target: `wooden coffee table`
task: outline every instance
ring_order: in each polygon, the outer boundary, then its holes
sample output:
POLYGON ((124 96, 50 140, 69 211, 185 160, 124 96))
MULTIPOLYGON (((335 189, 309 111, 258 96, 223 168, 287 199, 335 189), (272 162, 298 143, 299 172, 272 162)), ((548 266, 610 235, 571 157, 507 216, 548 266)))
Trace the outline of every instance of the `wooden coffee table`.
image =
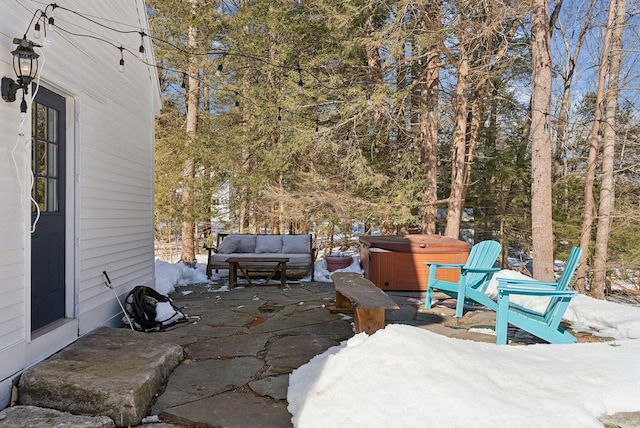
POLYGON ((269 272, 268 276, 265 282, 268 282, 276 273, 280 272, 281 284, 282 288, 286 286, 286 264, 290 259, 286 257, 275 257, 267 258, 247 256, 241 257, 231 257, 226 260, 229 264, 229 288, 237 286, 238 268, 245 279, 253 286, 249 275, 249 271, 260 272, 269 272))

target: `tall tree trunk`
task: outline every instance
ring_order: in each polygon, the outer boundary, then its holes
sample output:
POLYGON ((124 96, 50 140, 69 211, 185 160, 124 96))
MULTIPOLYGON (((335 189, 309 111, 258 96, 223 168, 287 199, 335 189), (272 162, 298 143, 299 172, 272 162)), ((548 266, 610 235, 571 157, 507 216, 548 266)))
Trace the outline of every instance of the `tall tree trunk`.
POLYGON ((602 174, 600 189, 600 193, 593 273, 589 296, 600 299, 604 299, 607 256, 607 251, 611 222, 611 213, 614 208, 615 191, 614 180, 614 166, 616 131, 616 115, 618 99, 621 59, 622 39, 626 10, 626 0, 617 0, 615 24, 613 30, 611 52, 609 66, 608 88, 605 97, 605 120, 603 134, 602 174))
POLYGON ((603 107, 605 96, 605 85, 608 72, 608 66, 612 33, 615 18, 616 0, 611 0, 609 10, 601 60, 599 68, 598 79, 598 85, 596 95, 594 118, 589 140, 589 151, 587 163, 587 172, 585 177, 583 218, 580 236, 580 246, 583 251, 580 262, 576 272, 576 277, 575 288, 582 293, 585 289, 587 262, 590 251, 591 236, 593 223, 595 212, 595 202, 593 192, 597 163, 599 152, 599 134, 601 131, 601 123, 603 115, 603 107))
MULTIPOLYGON (((422 166, 425 177, 425 186, 423 198, 424 202, 423 213, 421 221, 422 233, 427 234, 432 234, 436 233, 437 201, 438 138, 439 102, 439 80, 440 63, 439 52, 436 46, 430 46, 426 59, 426 63, 422 74, 421 91, 421 107, 420 124, 422 159, 422 166)), ((423 21, 422 28, 432 28, 440 22, 440 7, 438 1, 429 3, 422 15, 423 21)))
MULTIPOLYGON (((203 212, 206 213, 202 221, 203 224, 201 233, 206 246, 211 244, 209 237, 210 238, 212 231, 212 226, 211 221, 213 213, 213 207, 211 201, 211 190, 207 187, 208 198, 204 198, 204 203, 203 212)), ((204 79, 202 98, 203 98, 203 110, 207 115, 210 114, 210 95, 209 78, 204 79)), ((211 180, 212 176, 212 170, 210 161, 207 159, 203 165, 203 173, 207 180, 211 180)))
POLYGON ((458 73, 456 87, 456 107, 452 154, 451 189, 448 202, 447 221, 445 231, 445 236, 457 239, 459 237, 459 233, 462 211, 464 204, 464 190, 467 164, 466 135, 467 127, 468 107, 469 73, 469 65, 466 51, 461 46, 459 54, 459 58, 457 68, 458 73))
POLYGON ((579 34, 572 52, 569 45, 569 41, 565 39, 565 43, 567 52, 567 58, 563 78, 563 89, 560 108, 556 130, 556 147, 554 159, 555 165, 555 178, 565 177, 568 173, 566 166, 566 134, 571 105, 571 90, 576 66, 579 55, 590 25, 591 16, 597 0, 591 0, 589 7, 585 15, 585 19, 581 26, 579 34))
POLYGON ((531 49, 533 66, 531 106, 532 166, 532 181, 531 185, 532 197, 532 233, 534 272, 534 277, 539 280, 546 281, 552 281, 554 277, 552 206, 551 142, 549 124, 550 115, 552 74, 551 66, 548 11, 548 0, 532 0, 531 24, 532 32, 532 44, 531 49))
MULTIPOLYGON (((196 56, 190 57, 188 86, 186 128, 187 138, 187 147, 186 152, 188 153, 183 172, 183 183, 182 196, 183 210, 181 255, 180 262, 190 262, 195 260, 195 245, 194 236, 195 230, 193 217, 194 211, 193 183, 195 175, 195 160, 192 155, 194 142, 197 129, 197 121, 199 98, 199 69, 196 56)), ((197 47, 197 29, 190 26, 188 34, 188 47, 193 49, 197 47)))
MULTIPOLYGON (((244 181, 237 190, 237 196, 236 200, 237 206, 237 223, 238 233, 247 233, 249 225, 249 187, 244 181)), ((251 173, 251 160, 250 151, 246 144, 250 141, 247 124, 249 120, 249 114, 245 112, 244 105, 238 108, 239 118, 242 129, 242 140, 244 143, 242 147, 240 157, 241 163, 241 167, 244 177, 249 177, 251 173)), ((247 99, 250 85, 250 72, 245 70, 242 76, 241 84, 242 90, 242 98, 247 99)), ((250 27, 244 27, 243 29, 248 38, 250 34, 250 27)))

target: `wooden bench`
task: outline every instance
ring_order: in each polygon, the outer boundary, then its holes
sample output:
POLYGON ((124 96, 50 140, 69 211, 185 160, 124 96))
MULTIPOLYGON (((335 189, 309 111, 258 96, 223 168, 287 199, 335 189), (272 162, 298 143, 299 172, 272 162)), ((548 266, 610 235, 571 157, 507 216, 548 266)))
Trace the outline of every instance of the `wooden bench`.
POLYGON ((336 293, 336 311, 353 309, 355 313, 355 333, 365 332, 370 335, 380 329, 385 328, 385 309, 399 309, 399 306, 382 290, 377 287, 370 281, 359 274, 351 272, 339 272, 333 274, 332 277, 336 293))

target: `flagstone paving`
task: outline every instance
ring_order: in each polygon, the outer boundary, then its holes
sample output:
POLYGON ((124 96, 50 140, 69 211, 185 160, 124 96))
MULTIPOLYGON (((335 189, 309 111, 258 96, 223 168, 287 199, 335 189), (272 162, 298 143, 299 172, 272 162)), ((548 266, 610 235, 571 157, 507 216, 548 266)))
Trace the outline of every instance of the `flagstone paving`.
MULTIPOLYGON (((161 423, 143 425, 152 428, 206 426, 278 428, 292 426, 286 400, 289 374, 315 356, 353 336, 352 315, 329 310, 328 306, 334 301, 335 291, 331 283, 290 283, 284 289, 275 284, 238 287, 230 291, 218 284, 197 284, 178 288, 172 295, 175 304, 189 316, 189 321, 162 332, 137 334, 162 344, 179 344, 182 348, 184 357, 161 387, 149 406, 147 414, 160 416, 161 423)), ((431 310, 423 309, 424 292, 388 292, 401 308, 386 313, 386 322, 408 324, 451 337, 486 342, 496 342, 492 333, 496 314, 480 307, 469 307, 463 318, 454 319, 455 301, 437 293, 434 297, 437 303, 431 310)), ((638 427, 639 415, 634 413, 622 415, 619 419, 608 417, 606 427, 638 427)), ((0 428, 40 426, 26 418, 22 412, 21 424, 10 424, 14 419, 0 411, 0 428)), ((537 339, 514 328, 509 333, 514 345, 536 343, 537 339)), ((581 333, 578 341, 606 340, 581 333)), ((60 426, 83 426, 78 420, 78 425, 70 424, 60 426)))

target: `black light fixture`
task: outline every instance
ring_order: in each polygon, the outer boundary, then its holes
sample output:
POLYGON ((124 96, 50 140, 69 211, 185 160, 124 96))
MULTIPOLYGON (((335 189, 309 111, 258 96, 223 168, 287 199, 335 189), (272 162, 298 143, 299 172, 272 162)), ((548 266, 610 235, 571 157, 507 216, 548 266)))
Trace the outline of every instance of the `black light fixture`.
POLYGON ((16 76, 16 81, 7 77, 3 77, 1 83, 1 94, 3 99, 7 102, 14 102, 16 99, 16 93, 18 89, 23 89, 23 99, 21 105, 21 112, 26 113, 27 107, 25 99, 30 84, 37 74, 38 66, 38 59, 39 55, 34 51, 35 44, 24 37, 22 39, 14 38, 13 43, 19 46, 12 52, 13 58, 13 65, 16 76))

